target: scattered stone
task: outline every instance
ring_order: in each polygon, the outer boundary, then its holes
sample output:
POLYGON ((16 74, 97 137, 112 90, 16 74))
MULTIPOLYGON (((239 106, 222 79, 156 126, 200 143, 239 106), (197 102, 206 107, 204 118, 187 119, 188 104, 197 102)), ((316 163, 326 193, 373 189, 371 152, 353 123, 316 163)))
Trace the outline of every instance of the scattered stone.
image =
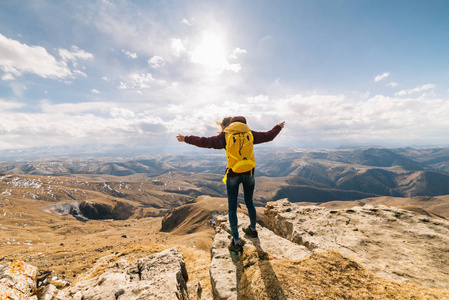
POLYGON ((36 293, 37 298, 40 300, 51 300, 55 298, 60 292, 57 287, 52 284, 48 284, 50 285, 43 286, 38 289, 36 293))
POLYGON ((202 287, 199 281, 196 286, 196 299, 201 299, 202 297, 202 287))
POLYGON ((46 284, 48 280, 49 276, 51 276, 52 272, 47 270, 39 270, 37 276, 37 287, 39 287, 46 284))

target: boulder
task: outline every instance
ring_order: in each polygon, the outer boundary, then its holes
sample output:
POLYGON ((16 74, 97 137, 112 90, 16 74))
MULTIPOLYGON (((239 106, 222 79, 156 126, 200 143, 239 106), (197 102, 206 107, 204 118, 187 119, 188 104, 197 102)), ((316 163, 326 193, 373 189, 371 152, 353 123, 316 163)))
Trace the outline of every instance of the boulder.
POLYGON ((384 278, 388 278, 400 282, 410 282, 432 288, 449 289, 449 274, 446 269, 449 262, 448 246, 449 242, 449 222, 442 219, 434 219, 414 212, 386 206, 368 206, 330 210, 326 208, 314 206, 300 206, 290 203, 286 198, 278 201, 268 203, 265 209, 265 223, 279 235, 299 245, 303 245, 310 251, 314 252, 326 251, 332 249, 356 261, 372 272, 384 278))
POLYGON ((67 289, 62 291, 55 296, 55 299, 93 300, 98 299, 124 299, 131 300, 146 299, 188 299, 187 284, 188 276, 184 261, 182 254, 178 252, 176 248, 171 248, 138 260, 137 262, 133 263, 122 260, 110 264, 102 274, 91 279, 79 282, 67 289))
POLYGON ((36 287, 36 278, 38 270, 37 267, 31 265, 21 261, 15 261, 17 262, 12 262, 6 265, 0 265, 0 299, 31 299, 31 294, 35 291, 36 287))

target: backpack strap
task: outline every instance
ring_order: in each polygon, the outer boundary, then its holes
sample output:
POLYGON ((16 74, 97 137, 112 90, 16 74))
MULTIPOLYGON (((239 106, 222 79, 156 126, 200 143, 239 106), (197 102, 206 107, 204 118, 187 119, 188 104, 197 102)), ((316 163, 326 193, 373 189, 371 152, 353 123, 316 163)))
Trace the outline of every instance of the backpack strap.
POLYGON ((222 180, 222 181, 225 185, 227 181, 227 175, 229 171, 229 169, 227 169, 225 174, 222 180))
POLYGON ((228 148, 230 144, 230 140, 232 136, 233 138, 233 134, 231 133, 229 133, 228 138, 226 142, 226 155, 228 155, 232 157, 233 159, 237 160, 238 158, 233 155, 229 152, 228 153, 228 148))

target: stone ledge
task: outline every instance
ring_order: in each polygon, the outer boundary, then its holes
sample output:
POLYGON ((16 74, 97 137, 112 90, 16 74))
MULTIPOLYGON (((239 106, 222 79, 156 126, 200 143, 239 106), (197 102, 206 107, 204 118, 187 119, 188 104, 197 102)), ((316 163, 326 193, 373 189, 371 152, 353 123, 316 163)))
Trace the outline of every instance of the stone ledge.
MULTIPOLYGON (((216 218, 216 233, 213 244, 211 248, 211 255, 210 274, 213 294, 215 299, 238 299, 238 287, 240 280, 239 264, 240 254, 235 253, 228 251, 228 246, 231 240, 229 224, 227 216, 221 216, 216 218)), ((305 247, 291 242, 277 235, 272 231, 257 224, 258 238, 252 238, 247 236, 241 229, 249 225, 249 219, 246 215, 238 214, 239 226, 239 233, 241 238, 245 242, 244 251, 249 251, 249 248, 256 249, 261 252, 266 252, 277 258, 282 258, 294 260, 301 259, 312 253, 305 247)))
POLYGON ((449 262, 449 222, 441 219, 432 219, 411 211, 385 206, 371 206, 355 207, 351 209, 338 209, 330 210, 322 207, 312 206, 305 207, 291 204, 286 198, 278 201, 268 203, 265 209, 265 221, 277 234, 297 244, 305 246, 311 251, 315 252, 333 249, 348 257, 353 259, 372 272, 384 278, 392 279, 399 282, 411 282, 428 287, 442 289, 449 289, 449 274, 446 269, 449 262))

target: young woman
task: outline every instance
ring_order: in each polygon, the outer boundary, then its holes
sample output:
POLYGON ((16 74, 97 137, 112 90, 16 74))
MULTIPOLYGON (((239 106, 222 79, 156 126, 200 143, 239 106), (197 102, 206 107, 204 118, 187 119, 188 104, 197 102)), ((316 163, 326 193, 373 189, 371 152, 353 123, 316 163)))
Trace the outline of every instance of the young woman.
MULTIPOLYGON (((247 207, 250 220, 250 226, 242 230, 251 237, 257 237, 258 235, 256 228, 256 212, 253 200, 253 195, 255 186, 254 169, 243 173, 236 173, 230 169, 226 170, 227 177, 226 184, 228 200, 228 209, 232 238, 229 248, 232 251, 242 251, 243 245, 239 237, 238 226, 237 212, 239 185, 242 184, 244 193, 244 200, 247 207)), ((227 116, 220 124, 222 131, 218 135, 210 137, 186 136, 179 134, 177 138, 179 142, 185 142, 189 144, 204 148, 222 149, 226 149, 226 137, 225 128, 236 122, 246 124, 246 119, 242 116, 237 116, 232 118, 227 116)), ((258 144, 272 141, 284 127, 285 121, 273 127, 271 130, 265 132, 251 131, 253 138, 253 144, 258 144)))

